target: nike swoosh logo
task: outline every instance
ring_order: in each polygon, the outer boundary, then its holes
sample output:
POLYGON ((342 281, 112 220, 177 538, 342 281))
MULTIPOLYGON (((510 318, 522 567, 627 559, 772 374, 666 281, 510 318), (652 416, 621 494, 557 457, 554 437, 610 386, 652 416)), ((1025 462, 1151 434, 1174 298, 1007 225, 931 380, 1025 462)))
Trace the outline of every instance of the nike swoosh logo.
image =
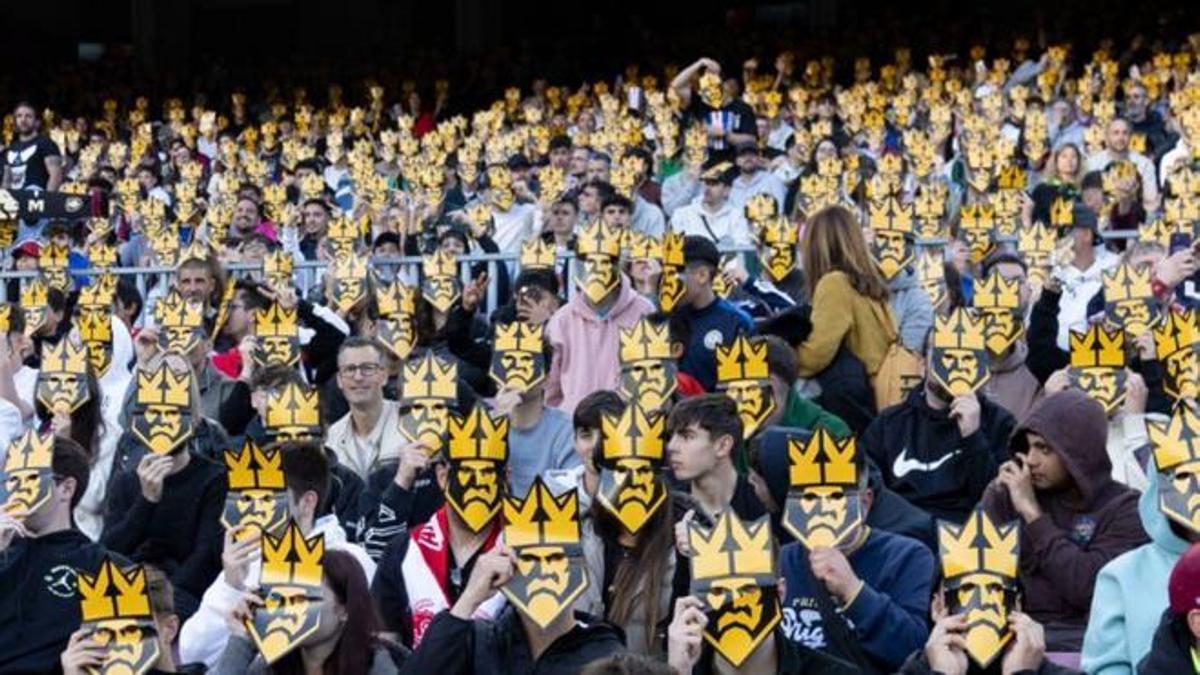
POLYGON ((908 449, 904 448, 900 454, 895 458, 892 469, 894 477, 898 479, 902 478, 913 471, 931 472, 935 471, 948 461, 962 452, 960 448, 944 456, 933 462, 925 463, 907 457, 908 449))

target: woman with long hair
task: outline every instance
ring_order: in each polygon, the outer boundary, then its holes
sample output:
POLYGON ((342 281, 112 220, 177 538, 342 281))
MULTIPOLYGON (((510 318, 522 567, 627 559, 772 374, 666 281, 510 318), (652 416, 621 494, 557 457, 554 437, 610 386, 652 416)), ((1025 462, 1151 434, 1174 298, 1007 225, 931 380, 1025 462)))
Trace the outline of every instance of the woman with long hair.
POLYGON ((252 593, 245 593, 226 617, 231 636, 221 657, 212 672, 216 675, 252 674, 301 675, 318 672, 328 675, 352 675, 356 674, 389 675, 398 672, 402 649, 378 641, 375 636, 379 628, 379 622, 373 606, 368 584, 361 566, 350 554, 343 551, 327 549, 324 554, 323 597, 319 606, 320 618, 318 628, 295 648, 272 665, 267 664, 251 642, 245 627, 246 620, 252 620, 254 608, 262 605, 264 600, 252 593))
POLYGON ((1047 225, 1051 225, 1051 207, 1056 200, 1061 198, 1071 202, 1080 195, 1082 178, 1084 173, 1084 161, 1079 148, 1073 144, 1067 143, 1056 149, 1051 155, 1042 173, 1042 181, 1033 189, 1031 196, 1033 207, 1032 218, 1033 222, 1041 222, 1047 225))
POLYGON ((93 539, 98 539, 103 529, 106 489, 112 465, 112 459, 120 433, 110 433, 110 427, 103 419, 103 400, 99 385, 89 369, 85 379, 89 399, 72 412, 51 411, 39 400, 35 400, 35 409, 38 417, 40 430, 75 441, 87 452, 92 468, 88 487, 74 512, 78 528, 93 539))

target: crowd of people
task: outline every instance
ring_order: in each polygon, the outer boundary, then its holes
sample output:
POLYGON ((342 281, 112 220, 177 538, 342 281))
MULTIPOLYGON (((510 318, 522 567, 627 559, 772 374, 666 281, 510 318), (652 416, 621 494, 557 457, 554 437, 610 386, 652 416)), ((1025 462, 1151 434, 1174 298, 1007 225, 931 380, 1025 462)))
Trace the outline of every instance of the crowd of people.
POLYGON ((844 82, 833 59, 694 63, 566 88, 540 81, 468 114, 448 115, 444 80, 432 101, 370 81, 197 100, 109 97, 95 116, 18 101, 4 120, 0 234, 7 251, 0 347, 0 673, 940 673, 1200 673, 1200 232, 1200 36, 1095 49, 1017 39, 1002 53, 975 46, 963 60, 896 50, 885 63, 859 59, 844 82))

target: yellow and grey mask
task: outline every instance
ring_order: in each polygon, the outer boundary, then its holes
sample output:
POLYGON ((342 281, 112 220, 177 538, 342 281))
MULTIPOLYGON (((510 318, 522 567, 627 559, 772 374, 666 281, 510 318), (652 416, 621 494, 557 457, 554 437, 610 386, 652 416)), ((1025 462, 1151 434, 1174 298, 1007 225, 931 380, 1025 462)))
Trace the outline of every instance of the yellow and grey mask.
POLYGON ((428 351, 422 358, 410 360, 403 365, 400 381, 400 432, 407 440, 424 444, 432 457, 442 450, 451 411, 456 406, 458 370, 456 363, 443 360, 428 351))
POLYGON ((92 668, 89 672, 104 675, 141 675, 150 671, 159 659, 160 649, 153 609, 149 599, 145 569, 138 565, 123 571, 112 559, 105 557, 95 575, 80 570, 77 577, 83 626, 92 642, 100 646, 104 653, 104 659, 99 668, 92 668))
POLYGON ((35 392, 38 402, 52 414, 72 414, 91 399, 87 381, 89 360, 87 348, 81 344, 77 345, 69 337, 65 337, 56 344, 43 343, 41 368, 38 374, 35 392))
POLYGON ((1147 421, 1147 427, 1153 451, 1154 467, 1157 472, 1158 508, 1167 518, 1192 532, 1200 534, 1200 416, 1188 405, 1177 405, 1169 422, 1147 421))
POLYGON ((626 532, 637 534, 663 506, 667 498, 667 489, 661 475, 665 446, 665 413, 644 408, 632 401, 619 416, 603 414, 601 418, 601 442, 597 462, 600 472, 598 503, 617 519, 626 532))
POLYGON ((886 279, 892 279, 912 263, 914 258, 913 221, 912 206, 904 204, 894 196, 870 205, 868 220, 873 236, 871 251, 878 267, 886 279))
POLYGON ((609 226, 601 221, 597 221, 585 227, 579 232, 576 242, 576 254, 582 270, 578 282, 586 298, 595 305, 602 303, 619 288, 621 279, 618 264, 621 248, 621 233, 617 228, 609 226))
POLYGON ((684 245, 684 237, 681 233, 669 232, 664 235, 662 243, 662 271, 659 284, 659 304, 662 312, 669 313, 676 309, 686 293, 686 285, 682 275, 685 268, 684 245))
POLYGON ((50 435, 40 435, 33 430, 28 430, 20 437, 11 442, 6 452, 0 496, 0 510, 9 514, 21 513, 27 515, 34 512, 50 500, 53 484, 52 458, 54 437, 50 435))
POLYGON ((1024 324, 1020 308, 1020 280, 1006 280, 997 269, 993 269, 990 275, 976 287, 974 297, 974 306, 976 310, 985 321, 985 342, 989 355, 994 358, 1002 357, 1024 334, 1024 324))
POLYGON ((717 365, 717 389, 733 400, 737 405, 738 412, 743 424, 744 439, 749 439, 762 427, 776 409, 776 405, 770 380, 767 358, 767 345, 765 341, 738 335, 731 344, 718 346, 716 351, 717 365))
POLYGON ((1154 297, 1151 284, 1151 269, 1147 267, 1135 267, 1127 263, 1102 274, 1105 302, 1105 322, 1111 328, 1124 329, 1130 336, 1137 337, 1156 325, 1161 318, 1159 306, 1154 297))
POLYGON ((298 313, 295 308, 285 310, 276 302, 265 310, 256 310, 255 316, 254 332, 258 342, 258 347, 253 356, 256 367, 261 368, 276 365, 292 367, 298 364, 300 359, 298 313))
POLYGON ((278 538, 267 533, 263 538, 261 561, 260 592, 263 602, 245 624, 248 633, 267 663, 274 663, 300 645, 319 629, 324 594, 323 587, 323 559, 325 547, 323 535, 318 534, 306 540, 297 524, 292 520, 278 538))
POLYGON ((182 450, 195 431, 192 410, 193 403, 192 399, 193 383, 190 371, 177 375, 166 363, 162 363, 156 371, 139 371, 136 376, 136 387, 135 406, 131 426, 132 434, 151 452, 158 455, 173 454, 182 450))
POLYGON ((525 392, 541 384, 545 379, 547 367, 543 345, 543 326, 521 322, 496 325, 493 342, 493 353, 490 366, 489 374, 499 387, 513 389, 520 392, 525 392))
POLYGON ((438 252, 425 258, 422 267, 422 294, 425 299, 435 309, 443 313, 448 312, 455 302, 461 298, 461 282, 459 278, 457 260, 451 255, 443 251, 438 252))
POLYGON ((251 440, 246 440, 240 452, 224 450, 224 459, 227 469, 228 489, 220 524, 229 529, 256 528, 259 532, 276 534, 288 519, 287 497, 281 450, 262 450, 251 440))
POLYGON ((447 449, 448 470, 445 497, 450 507, 471 532, 480 532, 490 525, 498 515, 505 490, 508 453, 507 439, 509 424, 507 417, 493 417, 481 407, 476 406, 466 417, 450 416, 447 449))
POLYGON ((1109 330, 1101 324, 1094 324, 1085 332, 1071 331, 1069 339, 1070 347, 1070 363, 1068 374, 1071 385, 1081 390, 1102 405, 1109 416, 1116 414, 1125 398, 1125 383, 1127 377, 1125 347, 1125 333, 1121 329, 1109 330))
POLYGON ((935 317, 935 322, 931 360, 928 366, 929 376, 952 398, 974 393, 991 378, 987 351, 985 346, 984 321, 981 317, 975 317, 965 309, 959 307, 947 317, 935 317))
POLYGON ((628 401, 635 401, 646 410, 661 410, 668 407, 677 386, 675 361, 671 357, 668 324, 655 324, 644 318, 628 329, 620 329, 620 341, 619 360, 622 372, 617 392, 628 401))
POLYGON ((1177 401, 1188 399, 1195 400, 1200 394, 1200 329, 1197 325, 1195 310, 1179 311, 1172 310, 1164 316, 1163 320, 1153 329, 1156 347, 1156 354, 1164 372, 1163 390, 1177 401))
POLYGON ((780 438, 786 441, 789 461, 789 489, 782 526, 808 549, 823 547, 836 547, 845 543, 862 526, 864 518, 860 501, 859 480, 861 465, 857 457, 856 444, 853 436, 839 443, 825 429, 819 428, 807 438, 797 435, 780 438))
POLYGON ((776 217, 764 222, 759 234, 759 259, 769 279, 779 283, 796 269, 797 261, 797 247, 799 239, 799 229, 785 217, 776 217))

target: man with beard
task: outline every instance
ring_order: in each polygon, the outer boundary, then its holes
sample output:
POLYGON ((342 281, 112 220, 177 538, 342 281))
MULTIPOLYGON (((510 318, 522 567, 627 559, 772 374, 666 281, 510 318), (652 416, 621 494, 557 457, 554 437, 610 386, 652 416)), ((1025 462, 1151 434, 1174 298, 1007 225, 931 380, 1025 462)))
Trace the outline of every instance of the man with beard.
MULTIPOLYGON (((95 573, 108 552, 103 546, 92 541, 73 525, 72 512, 86 491, 91 470, 88 454, 81 446, 67 438, 56 437, 50 441, 49 461, 29 461, 25 465, 49 465, 49 475, 35 490, 43 495, 26 501, 33 507, 0 513, 0 672, 52 672, 58 667, 60 654, 68 644, 70 634, 79 627, 81 620, 80 602, 76 582, 76 570, 95 573)), ((10 456, 20 450, 9 449, 10 456)))
POLYGON ((595 390, 617 388, 620 375, 619 352, 619 330, 630 328, 638 319, 654 311, 653 305, 636 291, 627 277, 619 270, 620 232, 600 223, 594 223, 581 230, 576 241, 577 264, 583 267, 577 281, 581 289, 567 303, 555 312, 546 325, 546 339, 553 351, 546 382, 546 404, 570 414, 581 399, 595 390))
MULTIPOLYGON (((224 650, 229 634, 223 618, 241 598, 244 591, 259 588, 262 530, 242 538, 243 527, 226 529, 221 559, 222 571, 204 593, 198 611, 183 625, 180 635, 180 655, 184 661, 201 661, 213 668, 224 650)), ((321 535, 328 550, 342 550, 352 555, 362 568, 368 583, 375 576, 376 564, 360 546, 349 542, 346 533, 331 510, 331 462, 317 442, 284 442, 275 447, 280 454, 287 495, 287 521, 294 521, 306 539, 321 535)))
POLYGON ((39 124, 36 110, 32 104, 22 100, 14 107, 13 118, 16 136, 5 150, 3 180, 0 187, 11 190, 35 189, 56 192, 63 179, 61 151, 56 144, 47 137, 39 133, 39 124))
MULTIPOLYGON (((437 485, 447 500, 427 522, 396 534, 388 544, 372 587, 372 592, 387 630, 409 647, 420 645, 435 616, 455 605, 467 591, 467 580, 474 580, 473 571, 481 557, 494 547, 502 529, 502 520, 499 515, 508 461, 507 420, 493 417, 478 406, 469 415, 450 421, 450 438, 444 453, 439 454, 433 463, 437 485)), ((491 618, 503 604, 502 598, 488 593, 482 597, 472 596, 474 602, 467 616, 491 618)))
POLYGON ((949 319, 936 318, 933 345, 927 354, 925 384, 912 390, 904 401, 881 412, 869 425, 860 439, 860 449, 879 467, 885 485, 932 516, 958 522, 965 518, 1007 457, 1007 441, 1015 422, 1008 412, 977 391, 988 378, 981 320, 976 323, 961 308, 949 319))
POLYGON ((1147 541, 1136 511, 1137 492, 1112 480, 1108 455, 1096 450, 1105 446, 1106 424, 1101 406, 1080 391, 1064 391, 1045 398, 1014 433, 1010 447, 1013 458, 999 466, 999 474, 982 498, 982 506, 997 522, 1020 518, 1023 522, 1021 547, 1023 551, 1019 579, 1024 591, 1023 611, 1044 626, 1047 648, 1054 652, 1079 650, 1097 573, 1109 560, 1147 541))

